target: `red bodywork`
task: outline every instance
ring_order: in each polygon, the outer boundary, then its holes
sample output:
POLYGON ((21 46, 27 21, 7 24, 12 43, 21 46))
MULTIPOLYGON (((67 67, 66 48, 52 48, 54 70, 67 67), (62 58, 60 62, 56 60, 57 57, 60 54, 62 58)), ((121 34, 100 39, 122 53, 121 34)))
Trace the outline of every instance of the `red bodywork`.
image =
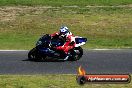
MULTIPOLYGON (((71 45, 70 44, 72 41, 71 40, 73 36, 73 34, 69 34, 66 38, 66 41, 63 46, 60 46, 56 47, 56 49, 61 50, 62 50, 67 54, 69 50, 74 48, 75 46, 75 44, 71 45)), ((57 35, 60 35, 58 34, 60 33, 56 32, 50 35, 53 37, 57 35)))

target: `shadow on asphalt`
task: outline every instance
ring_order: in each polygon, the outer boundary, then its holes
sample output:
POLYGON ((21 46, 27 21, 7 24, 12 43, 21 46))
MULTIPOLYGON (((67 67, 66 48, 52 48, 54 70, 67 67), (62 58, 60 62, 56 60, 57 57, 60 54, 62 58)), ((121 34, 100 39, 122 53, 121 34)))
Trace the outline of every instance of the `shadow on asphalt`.
POLYGON ((64 60, 51 59, 41 60, 32 60, 26 59, 21 61, 25 61, 36 62, 64 62, 64 60))

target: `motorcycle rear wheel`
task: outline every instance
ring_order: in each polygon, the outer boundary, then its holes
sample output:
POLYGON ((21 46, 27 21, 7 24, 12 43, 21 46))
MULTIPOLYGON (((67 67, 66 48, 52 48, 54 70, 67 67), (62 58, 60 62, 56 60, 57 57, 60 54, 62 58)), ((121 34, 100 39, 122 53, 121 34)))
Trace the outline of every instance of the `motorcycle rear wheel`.
POLYGON ((68 60, 72 61, 76 61, 80 59, 82 57, 83 53, 83 49, 81 47, 77 47, 69 51, 69 52, 71 55, 68 60))

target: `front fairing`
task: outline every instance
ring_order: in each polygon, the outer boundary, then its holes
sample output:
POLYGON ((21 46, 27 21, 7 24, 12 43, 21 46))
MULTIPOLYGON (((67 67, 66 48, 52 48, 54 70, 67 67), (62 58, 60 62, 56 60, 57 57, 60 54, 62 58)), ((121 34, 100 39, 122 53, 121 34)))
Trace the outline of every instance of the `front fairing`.
POLYGON ((36 46, 39 52, 39 53, 49 55, 47 56, 51 56, 54 55, 55 51, 54 52, 53 47, 61 46, 65 43, 63 42, 61 42, 58 38, 50 39, 52 38, 48 35, 45 35, 43 36, 37 41, 36 46))
POLYGON ((45 35, 39 38, 39 39, 36 44, 36 46, 45 45, 45 44, 49 44, 51 40, 51 36, 47 34, 48 35, 45 35))

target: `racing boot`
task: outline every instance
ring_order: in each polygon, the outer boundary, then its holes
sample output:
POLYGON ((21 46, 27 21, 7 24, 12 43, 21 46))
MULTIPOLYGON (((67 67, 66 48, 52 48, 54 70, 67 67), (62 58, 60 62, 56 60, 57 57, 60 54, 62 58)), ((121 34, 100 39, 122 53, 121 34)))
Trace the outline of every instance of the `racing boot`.
POLYGON ((66 57, 64 59, 65 61, 69 59, 68 58, 72 55, 68 52, 66 55, 66 57))

